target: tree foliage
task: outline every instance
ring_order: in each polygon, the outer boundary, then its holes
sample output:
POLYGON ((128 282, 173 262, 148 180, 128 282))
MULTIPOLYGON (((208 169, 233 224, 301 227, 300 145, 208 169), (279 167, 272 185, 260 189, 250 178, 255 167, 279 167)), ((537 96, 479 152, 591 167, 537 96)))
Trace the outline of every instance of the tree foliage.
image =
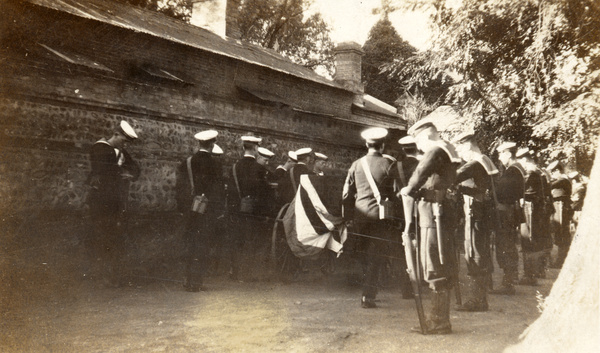
POLYGON ((190 20, 192 9, 192 2, 188 0, 116 0, 116 1, 136 6, 153 11, 159 12, 171 17, 188 22, 190 20))
POLYGON ((486 147, 503 140, 512 140, 540 151, 546 159, 567 159, 583 171, 589 171, 600 126, 600 102, 598 96, 600 83, 600 9, 594 0, 463 0, 460 6, 453 8, 446 7, 445 2, 440 0, 402 2, 411 6, 428 7, 432 14, 435 33, 431 48, 414 57, 408 65, 393 65, 388 72, 393 77, 402 77, 407 87, 426 87, 436 80, 449 83, 449 90, 444 98, 445 102, 457 107, 482 135, 486 147))
POLYGON ((310 4, 304 0, 244 0, 242 3, 238 22, 243 40, 268 48, 273 49, 301 65, 314 69, 321 69, 330 74, 333 72, 333 64, 332 55, 333 43, 329 35, 330 30, 319 13, 317 13, 305 18, 305 10, 310 4))
POLYGON ((365 85, 365 93, 373 96, 389 104, 394 104, 399 97, 404 93, 402 82, 396 77, 389 78, 387 74, 382 71, 385 66, 390 64, 395 60, 405 60, 413 55, 417 50, 403 39, 397 32, 388 18, 388 13, 385 11, 382 17, 371 29, 369 33, 368 38, 363 46, 364 56, 362 60, 362 80, 365 85))

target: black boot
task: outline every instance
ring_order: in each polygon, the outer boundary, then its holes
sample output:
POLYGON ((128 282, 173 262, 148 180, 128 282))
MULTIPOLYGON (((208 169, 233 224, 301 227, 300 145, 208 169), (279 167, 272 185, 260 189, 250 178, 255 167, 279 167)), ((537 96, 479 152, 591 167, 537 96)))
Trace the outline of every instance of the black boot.
MULTIPOLYGON (((432 307, 429 319, 426 320, 426 326, 427 332, 424 334, 450 334, 452 331, 449 317, 450 305, 450 291, 446 289, 432 292, 432 307)), ((420 326, 410 329, 415 332, 423 333, 420 326)))
POLYGON ((488 310, 486 283, 486 277, 482 276, 480 277, 470 277, 469 286, 468 286, 471 291, 471 298, 466 302, 462 305, 454 307, 456 311, 476 312, 484 312, 488 310))

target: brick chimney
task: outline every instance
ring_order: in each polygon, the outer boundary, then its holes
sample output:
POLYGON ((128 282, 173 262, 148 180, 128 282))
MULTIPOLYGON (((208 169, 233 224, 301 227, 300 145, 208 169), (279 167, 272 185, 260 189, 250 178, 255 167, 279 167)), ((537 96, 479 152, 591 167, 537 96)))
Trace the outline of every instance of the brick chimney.
POLYGON ((226 0, 226 36, 235 39, 241 39, 241 33, 238 21, 240 10, 241 4, 241 0, 226 0))
POLYGON ((339 82, 347 88, 361 95, 364 93, 364 86, 361 80, 361 63, 364 52, 359 44, 355 42, 343 42, 334 47, 334 64, 335 68, 334 81, 339 82))
POLYGON ((197 26, 207 29, 223 37, 225 36, 236 39, 240 39, 241 33, 239 28, 238 21, 241 0, 192 0, 192 13, 190 21, 191 24, 197 26))

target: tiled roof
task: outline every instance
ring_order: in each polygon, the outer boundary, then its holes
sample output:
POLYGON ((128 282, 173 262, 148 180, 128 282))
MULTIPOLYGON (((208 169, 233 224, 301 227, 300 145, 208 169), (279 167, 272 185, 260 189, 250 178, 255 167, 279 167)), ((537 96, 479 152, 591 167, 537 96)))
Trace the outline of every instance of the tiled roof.
POLYGON ((188 24, 159 13, 107 0, 25 0, 30 3, 85 18, 94 20, 161 38, 178 43, 268 68, 314 82, 346 90, 342 85, 319 75, 313 71, 300 65, 296 64, 274 51, 252 44, 229 38, 224 38, 208 30, 188 24))

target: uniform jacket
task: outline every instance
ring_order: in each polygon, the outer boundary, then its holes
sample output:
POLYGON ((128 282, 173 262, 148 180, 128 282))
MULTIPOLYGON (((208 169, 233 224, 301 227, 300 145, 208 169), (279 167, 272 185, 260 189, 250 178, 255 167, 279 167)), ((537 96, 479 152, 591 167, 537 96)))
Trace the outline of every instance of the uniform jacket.
POLYGON ((294 195, 297 190, 300 180, 300 175, 306 174, 310 175, 314 175, 314 171, 310 170, 306 164, 302 163, 297 164, 291 168, 290 172, 292 176, 293 185, 293 189, 294 195))
POLYGON ((519 163, 514 163, 507 168, 498 180, 496 189, 498 202, 507 205, 513 205, 523 197, 524 193, 524 176, 522 171, 523 169, 519 163))
POLYGON ((123 174, 129 174, 133 177, 130 180, 134 181, 140 176, 140 168, 126 150, 122 149, 117 150, 104 140, 100 140, 93 145, 90 152, 91 172, 88 179, 89 184, 92 188, 90 201, 96 203, 101 203, 108 207, 119 207, 121 202, 124 190, 125 182, 123 178, 123 174))
POLYGON ((268 198, 269 188, 266 177, 265 168, 258 163, 254 157, 245 156, 236 163, 235 168, 232 168, 232 173, 233 189, 229 193, 231 202, 230 203, 231 207, 238 209, 241 198, 248 196, 251 196, 260 206, 265 206, 268 198), (237 177, 237 182, 239 185, 239 191, 235 181, 234 170, 237 177))
POLYGON ((187 166, 187 159, 182 162, 178 171, 176 190, 178 201, 178 210, 181 212, 188 211, 191 205, 192 195, 200 195, 204 194, 209 200, 209 210, 222 211, 224 206, 224 184, 223 180, 222 167, 219 161, 206 151, 199 151, 191 157, 191 166, 194 184, 194 191, 190 190, 188 167, 187 166))
POLYGON ((551 185, 551 190, 552 196, 555 201, 564 201, 566 206, 569 202, 572 191, 572 186, 570 180, 566 178, 562 177, 553 181, 551 185))
MULTIPOLYGON (((348 220, 354 219, 361 220, 379 220, 379 207, 362 166, 360 159, 353 162, 348 172, 343 189, 343 217, 348 220)), ((381 153, 369 152, 366 157, 371 173, 381 195, 382 200, 388 198, 399 204, 400 192, 400 184, 398 171, 395 159, 383 157, 381 153)))
POLYGON ((444 143, 451 148, 435 147, 425 154, 410 178, 408 184, 410 190, 409 195, 416 197, 420 189, 430 190, 445 191, 454 184, 456 176, 456 166, 459 159, 451 145, 444 143))

